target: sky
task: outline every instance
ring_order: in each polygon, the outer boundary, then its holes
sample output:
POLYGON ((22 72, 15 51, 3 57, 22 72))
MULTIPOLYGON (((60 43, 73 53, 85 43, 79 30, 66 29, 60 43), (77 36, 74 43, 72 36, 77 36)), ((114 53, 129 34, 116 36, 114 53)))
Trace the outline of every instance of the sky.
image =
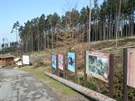
MULTIPOLYGON (((73 8, 75 8, 80 11, 82 8, 83 7, 89 6, 90 2, 90 0, 0 0, 0 44, 4 43, 3 42, 3 37, 5 40, 5 42, 11 42, 16 41, 16 34, 15 32, 11 33, 12 28, 14 23, 17 21, 19 21, 20 25, 24 25, 25 22, 32 19, 32 18, 39 17, 43 14, 47 15, 52 14, 55 12, 59 14, 61 16, 62 14, 63 16, 65 12, 72 9, 73 8)), ((102 0, 98 0, 98 3, 100 4, 104 1, 102 0)))

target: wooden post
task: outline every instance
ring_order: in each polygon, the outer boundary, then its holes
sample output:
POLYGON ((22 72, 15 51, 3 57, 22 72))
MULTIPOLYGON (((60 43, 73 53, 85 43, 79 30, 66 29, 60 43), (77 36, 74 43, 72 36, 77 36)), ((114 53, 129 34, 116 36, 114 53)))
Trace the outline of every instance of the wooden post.
POLYGON ((66 78, 68 81, 69 76, 68 72, 69 74, 68 69, 68 51, 67 53, 66 64, 65 68, 66 66, 66 78))
POLYGON ((86 67, 86 51, 83 53, 85 54, 84 59, 85 59, 84 62, 85 63, 84 70, 84 85, 86 88, 87 84, 87 80, 86 67))
POLYGON ((117 101, 109 97, 97 92, 90 89, 86 88, 82 86, 72 82, 64 79, 50 73, 46 72, 44 74, 58 81, 71 88, 84 95, 89 98, 92 98, 93 100, 100 101, 117 101))
POLYGON ((113 74, 114 70, 114 55, 112 54, 110 54, 109 59, 110 57, 109 61, 110 59, 109 64, 110 64, 109 69, 109 97, 113 98, 113 80, 114 72, 113 74))
POLYGON ((60 72, 58 66, 58 55, 56 55, 56 75, 59 76, 60 76, 60 72))
POLYGON ((64 64, 65 70, 65 79, 67 79, 67 69, 68 71, 67 64, 67 54, 64 59, 64 62, 65 66, 64 64))
POLYGON ((75 52, 74 51, 75 55, 75 71, 74 82, 77 83, 78 81, 77 74, 78 70, 77 65, 77 56, 75 52))
POLYGON ((66 78, 66 73, 65 60, 65 56, 63 54, 63 78, 66 78))
POLYGON ((124 77, 123 82, 123 93, 124 93, 123 97, 123 101, 128 101, 128 92, 127 79, 127 60, 128 62, 127 57, 127 48, 125 48, 123 52, 123 58, 124 56, 123 63, 123 73, 124 77))
POLYGON ((53 75, 53 71, 52 62, 52 53, 51 56, 51 65, 52 69, 51 67, 51 72, 53 75))

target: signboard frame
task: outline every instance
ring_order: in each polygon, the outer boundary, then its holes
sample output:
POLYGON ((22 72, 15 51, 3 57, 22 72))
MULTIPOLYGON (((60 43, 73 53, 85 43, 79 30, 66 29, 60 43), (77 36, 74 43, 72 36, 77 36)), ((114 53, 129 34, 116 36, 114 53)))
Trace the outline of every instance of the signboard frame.
POLYGON ((86 51, 86 57, 85 58, 86 58, 86 73, 87 73, 87 75, 92 75, 94 77, 103 81, 105 82, 108 82, 108 79, 109 79, 109 74, 110 74, 110 54, 107 54, 107 53, 99 53, 99 52, 94 52, 94 51, 86 51), (100 64, 103 64, 103 62, 106 60, 107 60, 107 67, 109 67, 107 68, 108 70, 107 70, 107 73, 106 72, 103 75, 100 75, 101 73, 100 72, 102 72, 104 68, 101 68, 101 65, 100 64), (100 66, 100 68, 97 68, 97 65, 99 65, 100 66), (106 79, 105 78, 104 75, 106 76, 107 75, 106 79), (96 66, 95 65, 93 66, 94 63, 96 64, 96 66), (93 66, 92 68, 90 68, 90 66, 93 66), (93 61, 96 61, 96 63, 95 62, 93 63, 93 61), (100 64, 97 64, 98 61, 100 64), (91 59, 91 61, 89 59, 91 59), (93 70, 93 68, 95 69, 93 70), (92 60, 94 60, 92 61, 92 60), (91 62, 89 63, 89 62, 91 62), (90 63, 92 63, 90 64, 90 63), (92 69, 90 70, 90 69, 92 69), (100 60, 100 61, 99 61, 100 60), (104 61, 103 60, 104 60, 104 61), (92 64, 92 65, 91 65, 92 64), (90 66, 89 65, 90 65, 90 66), (100 70, 100 71, 99 71, 100 70), (98 74, 99 73, 99 74, 98 74))
POLYGON ((127 51, 127 84, 130 88, 131 87, 135 88, 135 80, 133 80, 135 77, 135 73, 133 73, 135 70, 134 68, 133 68, 135 65, 135 63, 131 60, 135 60, 135 54, 134 56, 135 52, 135 48, 128 48, 127 51), (134 66, 133 66, 133 65, 134 65, 134 66))
POLYGON ((64 55, 60 54, 57 54, 58 58, 58 68, 63 71, 64 69, 64 55))
MULTIPOLYGON (((98 54, 103 54, 103 55, 107 55, 107 58, 108 58, 108 81, 107 80, 100 79, 101 80, 107 83, 109 83, 109 97, 113 97, 113 77, 114 77, 114 73, 113 72, 114 72, 113 66, 114 67, 114 55, 113 54, 109 54, 109 53, 100 53, 98 52, 97 54, 95 51, 94 53, 96 53, 98 57, 98 54)), ((86 67, 87 67, 87 62, 86 61, 87 61, 87 56, 88 55, 87 52, 92 52, 92 51, 85 51, 84 86, 86 86, 87 85, 87 77, 89 74, 86 73, 86 70, 87 68, 86 67)), ((95 77, 95 76, 94 76, 95 77)), ((97 77, 96 77, 97 78, 97 77)), ((99 79, 99 78, 98 78, 99 79)))
MULTIPOLYGON (((124 77, 123 82, 123 101, 128 101, 128 91, 129 87, 132 87, 132 86, 133 85, 129 84, 128 80, 129 82, 128 78, 129 80, 129 75, 130 71, 129 73, 129 68, 130 68, 132 67, 128 67, 132 65, 128 63, 131 62, 130 60, 129 62, 129 57, 130 59, 131 60, 131 56, 130 58, 129 55, 128 51, 129 53, 130 49, 134 49, 135 51, 135 47, 127 47, 129 48, 124 48, 123 51, 123 59, 124 57, 123 62, 123 73, 124 77)), ((134 63, 134 62, 133 61, 133 63, 134 63)), ((135 87, 133 87, 133 88, 134 88, 135 87)))
POLYGON ((69 64, 68 66, 69 62, 69 54, 68 53, 73 53, 75 55, 74 58, 74 71, 70 71, 74 73, 74 82, 77 83, 78 82, 77 77, 78 68, 77 67, 77 56, 76 52, 72 51, 68 51, 67 53, 67 71, 66 69, 67 73, 67 80, 69 76, 69 70, 70 72, 69 68, 69 64))
POLYGON ((52 68, 56 69, 57 65, 57 55, 55 54, 51 54, 51 64, 52 68))
POLYGON ((68 52, 67 54, 68 64, 67 62, 68 68, 67 69, 72 72, 74 73, 75 72, 76 60, 76 53, 74 52, 68 52))
POLYGON ((58 75, 60 75, 61 70, 63 74, 63 76, 65 79, 65 74, 66 76, 65 71, 65 56, 62 54, 57 54, 58 64, 58 75), (63 64, 63 68, 64 69, 60 68, 60 62, 59 64, 60 60, 59 62, 60 57, 64 58, 62 60, 63 64))
POLYGON ((28 55, 22 55, 22 61, 23 65, 29 65, 30 63, 30 56, 28 55), (25 60, 25 61, 24 62, 24 60, 25 60))
POLYGON ((56 75, 60 75, 58 73, 58 63, 57 54, 51 54, 51 61, 52 73, 56 72, 55 73, 56 75), (55 65, 54 63, 55 61, 55 65), (54 59, 54 60, 53 61, 53 59, 54 59))

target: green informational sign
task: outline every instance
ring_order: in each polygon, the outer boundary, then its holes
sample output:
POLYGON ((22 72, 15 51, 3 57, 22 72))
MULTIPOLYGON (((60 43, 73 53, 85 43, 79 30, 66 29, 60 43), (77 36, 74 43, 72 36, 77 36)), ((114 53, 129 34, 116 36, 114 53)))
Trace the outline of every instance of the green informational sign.
POLYGON ((109 56, 111 55, 107 54, 94 52, 88 51, 86 51, 86 73, 89 75, 91 75, 106 82, 108 82, 109 68, 109 56))

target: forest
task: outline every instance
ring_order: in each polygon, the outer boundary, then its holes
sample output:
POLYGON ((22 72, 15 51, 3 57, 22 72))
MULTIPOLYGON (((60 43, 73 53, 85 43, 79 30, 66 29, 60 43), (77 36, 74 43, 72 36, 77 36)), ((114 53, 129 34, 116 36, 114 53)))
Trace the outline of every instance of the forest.
MULTIPOLYGON (((76 7, 72 8, 68 7, 72 10, 67 10, 61 17, 56 11, 52 14, 47 15, 43 13, 37 17, 29 19, 22 25, 17 21, 13 23, 13 27, 11 30, 12 34, 16 34, 16 42, 11 42, 10 47, 5 49, 6 45, 3 40, 2 46, 3 50, 0 53, 5 53, 12 52, 17 55, 23 53, 23 52, 28 54, 36 51, 35 57, 35 61, 32 63, 36 63, 35 67, 37 68, 39 64, 40 65, 45 64, 45 66, 51 63, 47 64, 43 62, 45 58, 50 58, 50 54, 54 53, 58 53, 60 52, 64 54, 69 50, 68 48, 76 45, 73 50, 78 54, 78 62, 77 66, 80 71, 83 71, 84 66, 84 52, 90 45, 89 43, 100 41, 100 42, 95 44, 95 46, 91 43, 91 49, 98 50, 102 49, 102 51, 107 52, 114 54, 114 81, 113 79, 114 87, 114 98, 118 100, 118 101, 122 101, 123 95, 123 48, 134 44, 134 40, 129 36, 135 36, 135 0, 103 0, 103 3, 100 5, 98 4, 99 0, 90 0, 90 4, 87 6, 82 8, 81 10, 77 10, 76 7), (115 47, 115 40, 121 42, 116 44, 120 49, 118 51, 115 47), (113 43, 107 40, 115 39, 113 43), (43 49, 46 52, 42 52, 43 49), (130 37, 132 39, 127 39, 130 37), (107 41, 102 41, 106 39, 107 41)), ((93 89, 103 94, 108 95, 108 86, 96 79, 91 79, 88 83, 88 88, 93 89)), ((129 87, 129 101, 135 101, 135 90, 129 87)), ((80 84, 84 85, 83 84, 83 80, 80 76, 80 84)), ((34 55, 32 58, 33 59, 34 55)))
POLYGON ((74 8, 70 11, 66 11, 64 15, 60 16, 55 12, 52 14, 47 15, 43 14, 39 17, 33 18, 25 22, 24 26, 20 25, 18 20, 13 25, 13 31, 14 29, 19 36, 19 38, 16 38, 17 42, 18 42, 21 49, 22 50, 26 52, 31 51, 38 51, 46 49, 51 49, 64 46, 67 45, 71 45, 76 42, 87 42, 103 40, 115 39, 115 38, 119 39, 120 37, 124 37, 131 36, 135 35, 135 0, 104 0, 104 2, 100 5, 98 5, 98 0, 89 0, 93 2, 94 6, 92 7, 86 6, 88 7, 84 7, 79 11, 74 8))

